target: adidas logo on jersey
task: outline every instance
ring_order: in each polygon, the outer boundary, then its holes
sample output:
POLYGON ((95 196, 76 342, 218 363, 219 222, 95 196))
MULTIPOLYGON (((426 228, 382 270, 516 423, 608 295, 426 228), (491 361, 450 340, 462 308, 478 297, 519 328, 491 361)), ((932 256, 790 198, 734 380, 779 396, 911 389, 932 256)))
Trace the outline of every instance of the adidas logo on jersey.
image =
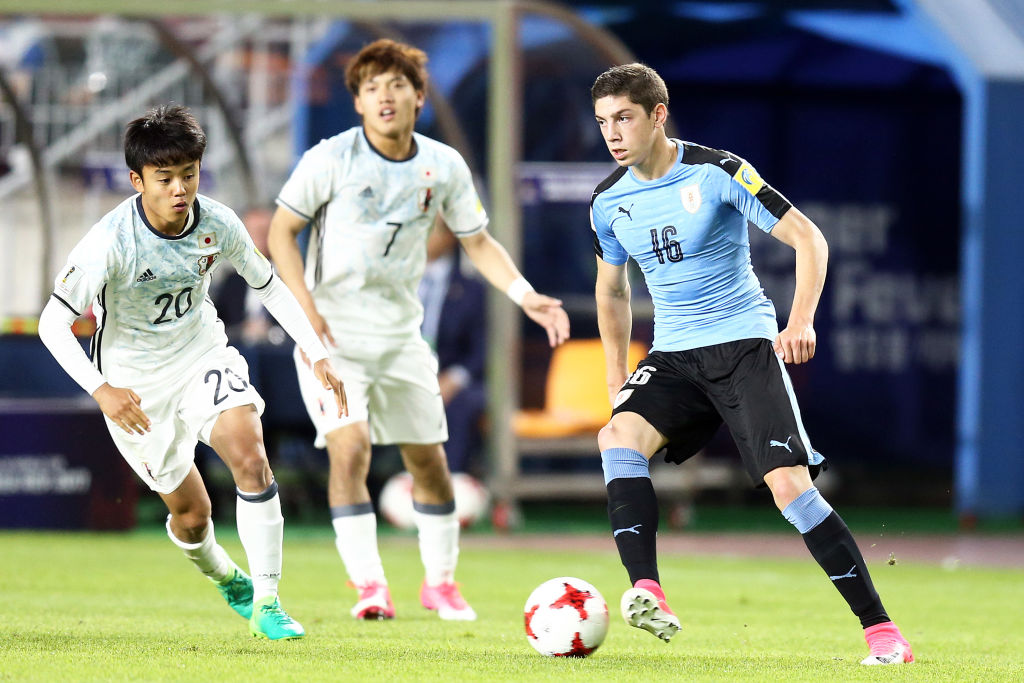
POLYGON ((136 280, 137 283, 142 283, 152 281, 156 279, 155 274, 148 267, 136 280))
POLYGON ((372 198, 374 194, 372 189, 370 186, 366 186, 360 193, 359 196, 362 198, 372 198))

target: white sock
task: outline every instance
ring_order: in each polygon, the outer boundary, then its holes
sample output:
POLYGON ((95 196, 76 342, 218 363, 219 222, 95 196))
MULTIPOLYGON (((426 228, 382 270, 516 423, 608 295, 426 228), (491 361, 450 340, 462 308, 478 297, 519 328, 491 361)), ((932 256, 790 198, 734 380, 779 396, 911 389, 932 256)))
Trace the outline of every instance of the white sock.
POLYGON ((236 520, 239 537, 247 555, 250 573, 253 581, 254 602, 269 596, 276 596, 282 568, 283 519, 276 481, 264 491, 259 493, 248 493, 237 489, 236 520))
POLYGON ((193 544, 182 541, 173 534, 170 525, 171 516, 168 515, 166 523, 167 534, 174 544, 181 548, 187 558, 206 576, 219 584, 232 574, 234 565, 225 551, 215 540, 214 527, 212 519, 208 521, 208 529, 205 538, 198 543, 193 544))
POLYGON ((459 552, 458 541, 460 529, 453 503, 449 505, 428 505, 414 501, 414 519, 417 526, 421 558, 425 571, 426 584, 433 586, 453 582, 459 552))
POLYGON ((336 546, 350 580, 358 586, 373 582, 387 584, 377 544, 377 519, 370 503, 336 506, 331 507, 332 522, 336 535, 336 546))

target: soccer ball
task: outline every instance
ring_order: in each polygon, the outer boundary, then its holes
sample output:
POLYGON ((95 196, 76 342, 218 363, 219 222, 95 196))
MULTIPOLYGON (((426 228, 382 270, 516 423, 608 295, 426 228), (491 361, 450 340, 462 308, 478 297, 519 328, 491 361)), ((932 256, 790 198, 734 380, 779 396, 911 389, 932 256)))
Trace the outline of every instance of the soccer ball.
MULTIPOLYGON (((412 491, 413 481, 411 475, 406 470, 393 475, 385 484, 379 497, 379 509, 385 520, 399 529, 410 530, 416 528, 413 514, 412 491)), ((452 481, 457 517, 462 527, 470 526, 484 517, 488 509, 490 497, 486 487, 472 476, 464 473, 452 473, 452 481)))
POLYGON ((586 657, 599 647, 606 637, 609 626, 609 613, 607 603, 595 587, 583 580, 572 577, 559 577, 544 582, 531 593, 524 606, 524 620, 527 639, 533 648, 545 656, 564 657, 586 657))

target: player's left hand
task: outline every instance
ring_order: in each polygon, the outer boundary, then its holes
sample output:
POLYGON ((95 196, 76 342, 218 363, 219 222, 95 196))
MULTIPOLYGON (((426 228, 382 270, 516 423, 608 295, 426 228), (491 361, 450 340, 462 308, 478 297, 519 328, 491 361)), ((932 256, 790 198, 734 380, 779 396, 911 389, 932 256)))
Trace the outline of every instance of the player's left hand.
POLYGON ((344 417, 348 415, 347 402, 347 398, 342 380, 338 377, 328 357, 324 358, 313 364, 312 369, 318 381, 320 381, 324 388, 330 390, 334 393, 338 408, 338 417, 344 417))
POLYGON ((522 301, 522 309, 529 318, 539 324, 546 330, 550 346, 555 347, 566 341, 569 337, 569 320, 566 312, 562 307, 562 301, 530 290, 525 294, 522 301))
POLYGON ((777 335, 773 345, 774 351, 785 363, 800 364, 808 361, 814 356, 816 348, 816 334, 811 324, 795 324, 791 323, 777 335))

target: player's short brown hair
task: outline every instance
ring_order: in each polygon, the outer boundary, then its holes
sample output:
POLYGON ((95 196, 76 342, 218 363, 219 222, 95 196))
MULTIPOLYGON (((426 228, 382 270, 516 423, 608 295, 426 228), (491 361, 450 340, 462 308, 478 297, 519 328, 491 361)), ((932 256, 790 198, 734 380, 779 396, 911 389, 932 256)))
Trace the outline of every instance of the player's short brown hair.
POLYGON ((605 96, 627 96, 631 102, 643 106, 649 116, 656 105, 661 103, 668 107, 669 95, 664 81, 654 69, 641 63, 631 63, 610 68, 597 77, 591 89, 592 103, 605 96))
POLYGON ((425 92, 428 78, 426 67, 428 58, 425 52, 415 47, 388 39, 381 39, 364 46, 356 56, 348 63, 345 73, 346 88, 356 97, 363 81, 385 72, 393 70, 405 75, 417 92, 425 92))

